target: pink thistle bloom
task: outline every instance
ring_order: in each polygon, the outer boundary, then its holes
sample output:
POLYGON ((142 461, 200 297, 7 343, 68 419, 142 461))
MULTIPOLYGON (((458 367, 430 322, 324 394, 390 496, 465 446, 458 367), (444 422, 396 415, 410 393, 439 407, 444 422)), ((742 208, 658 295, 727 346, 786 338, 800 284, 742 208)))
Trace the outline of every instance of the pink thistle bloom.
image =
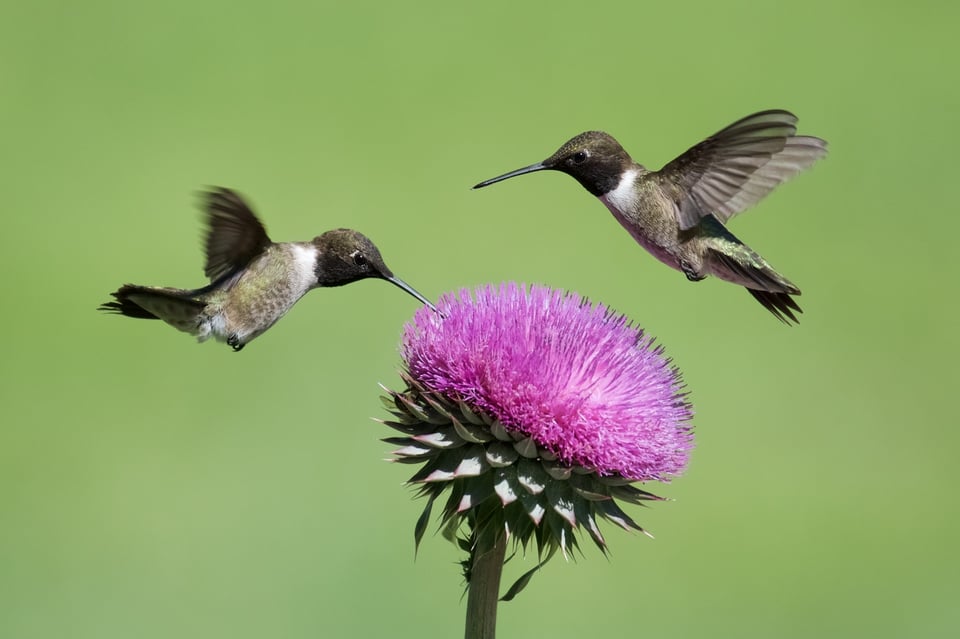
POLYGON ((642 504, 661 498, 635 486, 633 482, 666 481, 684 471, 692 444, 691 410, 678 371, 644 332, 602 304, 592 304, 576 294, 536 286, 526 287, 512 283, 442 296, 436 311, 421 309, 405 327, 402 344, 404 391, 390 391, 383 399, 393 418, 382 422, 401 434, 384 440, 399 447, 393 451, 395 462, 421 465, 409 480, 428 501, 414 529, 418 547, 441 495, 440 519, 443 534, 469 553, 463 572, 472 589, 475 574, 481 574, 479 592, 496 590, 508 540, 525 548, 533 542, 543 560, 511 586, 503 600, 511 599, 555 552, 578 548, 578 533, 585 532, 604 553, 608 547, 597 523, 604 519, 630 531, 644 531, 618 504, 642 504))
POLYGON ((410 376, 421 388, 495 418, 507 431, 529 437, 541 449, 555 456, 565 466, 582 468, 603 476, 616 475, 631 481, 668 480, 684 470, 692 444, 691 412, 678 371, 644 332, 602 304, 592 305, 579 295, 538 286, 524 287, 513 283, 444 295, 437 306, 442 316, 424 307, 405 328, 401 352, 410 376))

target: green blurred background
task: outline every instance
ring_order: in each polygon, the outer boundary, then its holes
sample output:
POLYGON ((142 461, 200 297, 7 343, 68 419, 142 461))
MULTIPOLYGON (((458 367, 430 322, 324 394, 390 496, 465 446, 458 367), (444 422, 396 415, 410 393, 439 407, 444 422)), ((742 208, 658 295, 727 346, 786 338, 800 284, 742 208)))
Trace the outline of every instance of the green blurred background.
MULTIPOLYGON (((4 3, 0 32, 0 198, 2 205, 3 330, 0 449, 0 638, 459 636, 464 610, 455 548, 429 535, 415 561, 411 529, 422 506, 401 483, 410 469, 387 464, 378 382, 398 387, 398 338, 416 303, 389 285, 373 281, 310 294, 279 325, 238 355, 222 344, 202 344, 161 324, 104 316, 94 310, 120 284, 201 285, 200 219, 191 194, 206 184, 233 186, 250 196, 276 240, 303 240, 335 226, 355 226, 376 240, 394 271, 430 297, 461 287, 511 279, 573 289, 617 308, 657 335, 684 372, 697 410, 698 444, 687 475, 654 491, 676 500, 632 513, 657 536, 654 540, 607 528, 611 560, 590 547, 577 562, 553 561, 518 600, 500 607, 500 636, 949 637, 959 628, 957 419, 945 396, 957 386, 956 119, 960 106, 956 8, 943 3, 548 3, 486 2, 465 8, 446 2, 353 5, 273 2, 251 10, 230 2, 4 3), (645 254, 594 199, 566 176, 542 173, 472 193, 474 182, 544 158, 571 135, 592 127, 611 131, 642 162, 656 167, 742 115, 771 106, 789 108, 801 116, 801 131, 829 139, 830 156, 732 224, 732 229, 804 289, 802 324, 785 328, 738 288, 712 280, 695 285, 645 254)), ((508 566, 506 582, 535 564, 529 556, 508 566)))

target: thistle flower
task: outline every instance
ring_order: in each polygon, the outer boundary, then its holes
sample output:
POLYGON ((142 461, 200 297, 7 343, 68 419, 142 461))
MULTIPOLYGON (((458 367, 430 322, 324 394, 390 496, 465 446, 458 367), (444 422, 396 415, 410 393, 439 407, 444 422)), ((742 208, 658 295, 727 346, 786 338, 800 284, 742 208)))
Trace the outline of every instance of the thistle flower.
MULTIPOLYGON (((422 308, 405 327, 402 345, 404 392, 389 392, 383 400, 395 419, 383 422, 403 434, 384 440, 399 446, 393 453, 396 462, 423 465, 409 480, 428 501, 414 531, 418 546, 438 498, 449 489, 440 519, 447 537, 463 534, 458 544, 471 555, 464 565, 469 584, 474 560, 511 538, 524 548, 534 541, 544 562, 559 548, 565 554, 577 545, 576 533, 583 529, 604 553, 607 547, 597 521, 604 518, 627 530, 643 531, 616 502, 641 503, 660 498, 632 484, 651 480, 666 481, 683 472, 692 445, 691 412, 678 371, 644 332, 602 304, 593 305, 576 294, 535 286, 528 288, 513 283, 444 295, 437 306, 440 314, 422 308)), ((527 581, 522 577, 505 598, 511 598, 527 581)))

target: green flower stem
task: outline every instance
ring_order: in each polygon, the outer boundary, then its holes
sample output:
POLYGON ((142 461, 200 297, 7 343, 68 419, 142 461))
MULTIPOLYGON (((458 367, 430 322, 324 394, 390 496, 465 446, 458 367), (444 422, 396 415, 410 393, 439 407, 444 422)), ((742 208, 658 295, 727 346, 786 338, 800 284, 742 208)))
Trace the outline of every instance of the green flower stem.
POLYGON ((470 571, 465 633, 465 639, 494 639, 496 632, 496 620, 499 588, 507 545, 507 536, 501 529, 492 548, 486 551, 475 554, 470 571))

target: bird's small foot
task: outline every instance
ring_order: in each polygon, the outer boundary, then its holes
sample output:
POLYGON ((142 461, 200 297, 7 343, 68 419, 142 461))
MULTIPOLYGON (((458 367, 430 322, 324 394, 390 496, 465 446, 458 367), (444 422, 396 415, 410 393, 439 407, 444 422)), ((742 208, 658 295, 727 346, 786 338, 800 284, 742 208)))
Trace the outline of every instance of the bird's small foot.
POLYGON ((694 269, 692 265, 685 260, 680 260, 679 263, 681 269, 689 281, 697 282, 703 280, 707 277, 701 274, 694 269))
POLYGON ((226 342, 234 351, 234 352, 238 352, 244 348, 245 344, 240 342, 239 337, 235 334, 231 334, 228 338, 226 342))

